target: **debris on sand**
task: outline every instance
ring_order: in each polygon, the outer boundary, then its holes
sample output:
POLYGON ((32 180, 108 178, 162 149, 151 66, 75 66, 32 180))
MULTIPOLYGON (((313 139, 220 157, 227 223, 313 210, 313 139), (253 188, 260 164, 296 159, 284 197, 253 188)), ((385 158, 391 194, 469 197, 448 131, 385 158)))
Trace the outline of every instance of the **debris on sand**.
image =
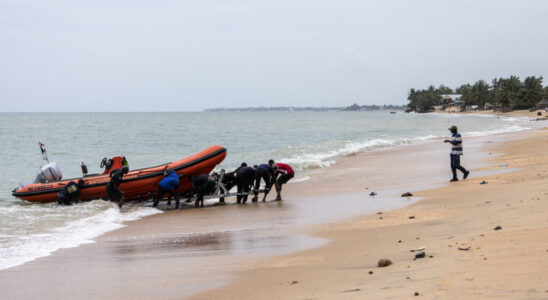
POLYGON ((293 285, 298 283, 298 281, 293 281, 289 282, 289 284, 293 285))
POLYGON ((409 216, 409 219, 415 219, 415 216, 409 216))
POLYGON ((369 274, 372 275, 373 273, 373 271, 369 271, 369 274))
POLYGON ((417 249, 411 249, 410 252, 416 252, 425 250, 425 249, 424 245, 423 247, 421 247, 417 249))
POLYGON ((419 296, 420 295, 417 291, 416 293, 415 291, 414 296, 419 296))
POLYGON ((425 257, 425 253, 426 252, 422 251, 420 252, 415 255, 415 259, 423 258, 425 257))
POLYGON ((361 291, 361 290, 360 288, 357 288, 353 289, 342 291, 343 293, 354 292, 361 291))
POLYGON ((412 193, 408 192, 405 193, 400 196, 403 197, 411 197, 414 195, 412 193))
POLYGON ((483 181, 481 181, 480 184, 483 184, 481 185, 486 184, 489 182, 483 181))
POLYGON ((374 196, 378 194, 376 192, 372 192, 368 195, 370 196, 374 196))
POLYGON ((469 246, 465 248, 461 247, 458 247, 458 250, 465 251, 467 251, 471 249, 471 246, 469 246))
POLYGON ((378 267, 386 267, 392 264, 392 261, 388 259, 380 259, 378 262, 378 267))
POLYGON ((496 230, 500 230, 503 228, 501 226, 497 226, 493 229, 496 230))

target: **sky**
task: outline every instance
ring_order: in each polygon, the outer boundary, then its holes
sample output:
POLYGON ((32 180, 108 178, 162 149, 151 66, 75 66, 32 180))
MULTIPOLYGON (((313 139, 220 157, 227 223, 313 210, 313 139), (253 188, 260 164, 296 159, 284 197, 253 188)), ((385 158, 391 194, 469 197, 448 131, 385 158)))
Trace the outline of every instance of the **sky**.
POLYGON ((219 107, 298 106, 337 106, 383 104, 405 105, 409 88, 420 89, 442 84, 455 88, 464 83, 516 75, 523 79, 527 76, 548 76, 548 1, 465 0, 457 1, 431 0, 360 0, 193 0, 87 0, 0 0, 0 112, 24 111, 195 111, 219 107))

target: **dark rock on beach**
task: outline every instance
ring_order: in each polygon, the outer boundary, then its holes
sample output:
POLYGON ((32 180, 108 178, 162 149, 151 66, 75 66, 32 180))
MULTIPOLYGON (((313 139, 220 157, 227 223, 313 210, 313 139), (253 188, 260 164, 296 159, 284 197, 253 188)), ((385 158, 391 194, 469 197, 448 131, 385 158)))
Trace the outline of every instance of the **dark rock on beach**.
POLYGON ((368 195, 370 196, 374 196, 378 194, 376 192, 372 192, 368 195))
POLYGON ((391 260, 387 259, 380 259, 378 262, 378 267, 386 267, 392 264, 391 260))
POLYGON ((422 251, 420 252, 415 255, 415 259, 423 258, 425 257, 425 253, 426 252, 422 251))
POLYGON ((408 192, 405 193, 400 196, 403 197, 411 197, 414 195, 412 193, 408 192))
POLYGON ((501 226, 497 226, 493 229, 496 230, 500 230, 503 228, 501 226))

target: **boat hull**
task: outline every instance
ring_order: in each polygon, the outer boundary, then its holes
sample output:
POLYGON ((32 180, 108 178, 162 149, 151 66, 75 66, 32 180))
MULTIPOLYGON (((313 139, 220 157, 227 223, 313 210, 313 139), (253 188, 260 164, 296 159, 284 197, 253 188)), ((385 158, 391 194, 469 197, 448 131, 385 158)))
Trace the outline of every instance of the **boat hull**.
MULTIPOLYGON (((179 186, 178 191, 181 193, 190 189, 192 185, 188 178, 189 175, 209 174, 219 163, 223 161, 226 155, 226 149, 220 146, 211 146, 203 151, 175 162, 165 164, 149 168, 133 170, 124 175, 119 189, 124 192, 125 200, 133 200, 142 197, 146 199, 150 193, 156 195, 158 188, 158 184, 164 177, 164 170, 172 170, 179 174, 183 173, 185 175, 179 186)), ((14 191, 11 195, 31 202, 48 203, 57 201, 57 193, 63 189, 63 187, 71 181, 77 182, 80 178, 70 179, 52 182, 31 184, 14 191)), ((81 189, 80 194, 80 200, 91 200, 105 198, 107 197, 106 186, 110 179, 109 175, 102 174, 83 177, 85 184, 81 189)))

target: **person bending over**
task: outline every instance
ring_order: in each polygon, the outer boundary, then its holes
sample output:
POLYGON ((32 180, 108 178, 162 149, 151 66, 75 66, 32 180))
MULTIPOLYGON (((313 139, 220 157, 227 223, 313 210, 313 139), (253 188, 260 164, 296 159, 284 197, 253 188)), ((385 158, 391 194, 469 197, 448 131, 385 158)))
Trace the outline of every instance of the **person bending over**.
POLYGON ((110 178, 111 178, 109 182, 106 186, 106 190, 110 201, 117 201, 120 209, 124 202, 124 193, 118 188, 121 183, 124 175, 128 173, 129 169, 127 166, 124 166, 120 169, 116 169, 110 172, 110 178))
POLYGON ((189 179, 192 183, 193 187, 190 195, 190 199, 192 199, 193 195, 197 193, 197 198, 195 202, 195 206, 198 207, 199 205, 202 207, 204 206, 203 199, 205 195, 209 195, 215 192, 216 184, 214 178, 206 174, 200 174, 202 175, 190 176, 189 175, 189 179))
POLYGON ((253 191, 254 195, 252 201, 255 202, 258 200, 258 196, 261 179, 263 179, 263 180, 265 184, 265 189, 264 196, 262 200, 264 202, 266 199, 267 195, 269 192, 271 187, 271 183, 272 169, 270 165, 266 164, 261 164, 255 168, 255 183, 253 191))
POLYGON ((74 202, 75 203, 79 201, 80 191, 80 190, 85 184, 84 180, 79 178, 78 183, 73 182, 75 181, 70 181, 57 195, 58 204, 63 205, 70 205, 74 202))
POLYGON ((180 181, 184 178, 184 173, 178 174, 171 169, 158 184, 158 192, 153 204, 153 207, 157 207, 158 203, 163 197, 166 192, 169 193, 169 198, 174 197, 175 199, 175 208, 178 209, 180 202, 180 196, 177 190, 180 184, 180 181))
POLYGON ((237 199, 237 203, 246 203, 251 186, 255 177, 255 169, 249 166, 245 166, 239 168, 236 172, 237 194, 238 192, 237 199))
POLYGON ((282 163, 274 163, 272 166, 275 175, 273 177, 273 182, 275 182, 275 184, 277 195, 275 201, 280 201, 282 200, 281 195, 282 185, 286 183, 291 179, 294 177, 294 171, 290 165, 282 163))

